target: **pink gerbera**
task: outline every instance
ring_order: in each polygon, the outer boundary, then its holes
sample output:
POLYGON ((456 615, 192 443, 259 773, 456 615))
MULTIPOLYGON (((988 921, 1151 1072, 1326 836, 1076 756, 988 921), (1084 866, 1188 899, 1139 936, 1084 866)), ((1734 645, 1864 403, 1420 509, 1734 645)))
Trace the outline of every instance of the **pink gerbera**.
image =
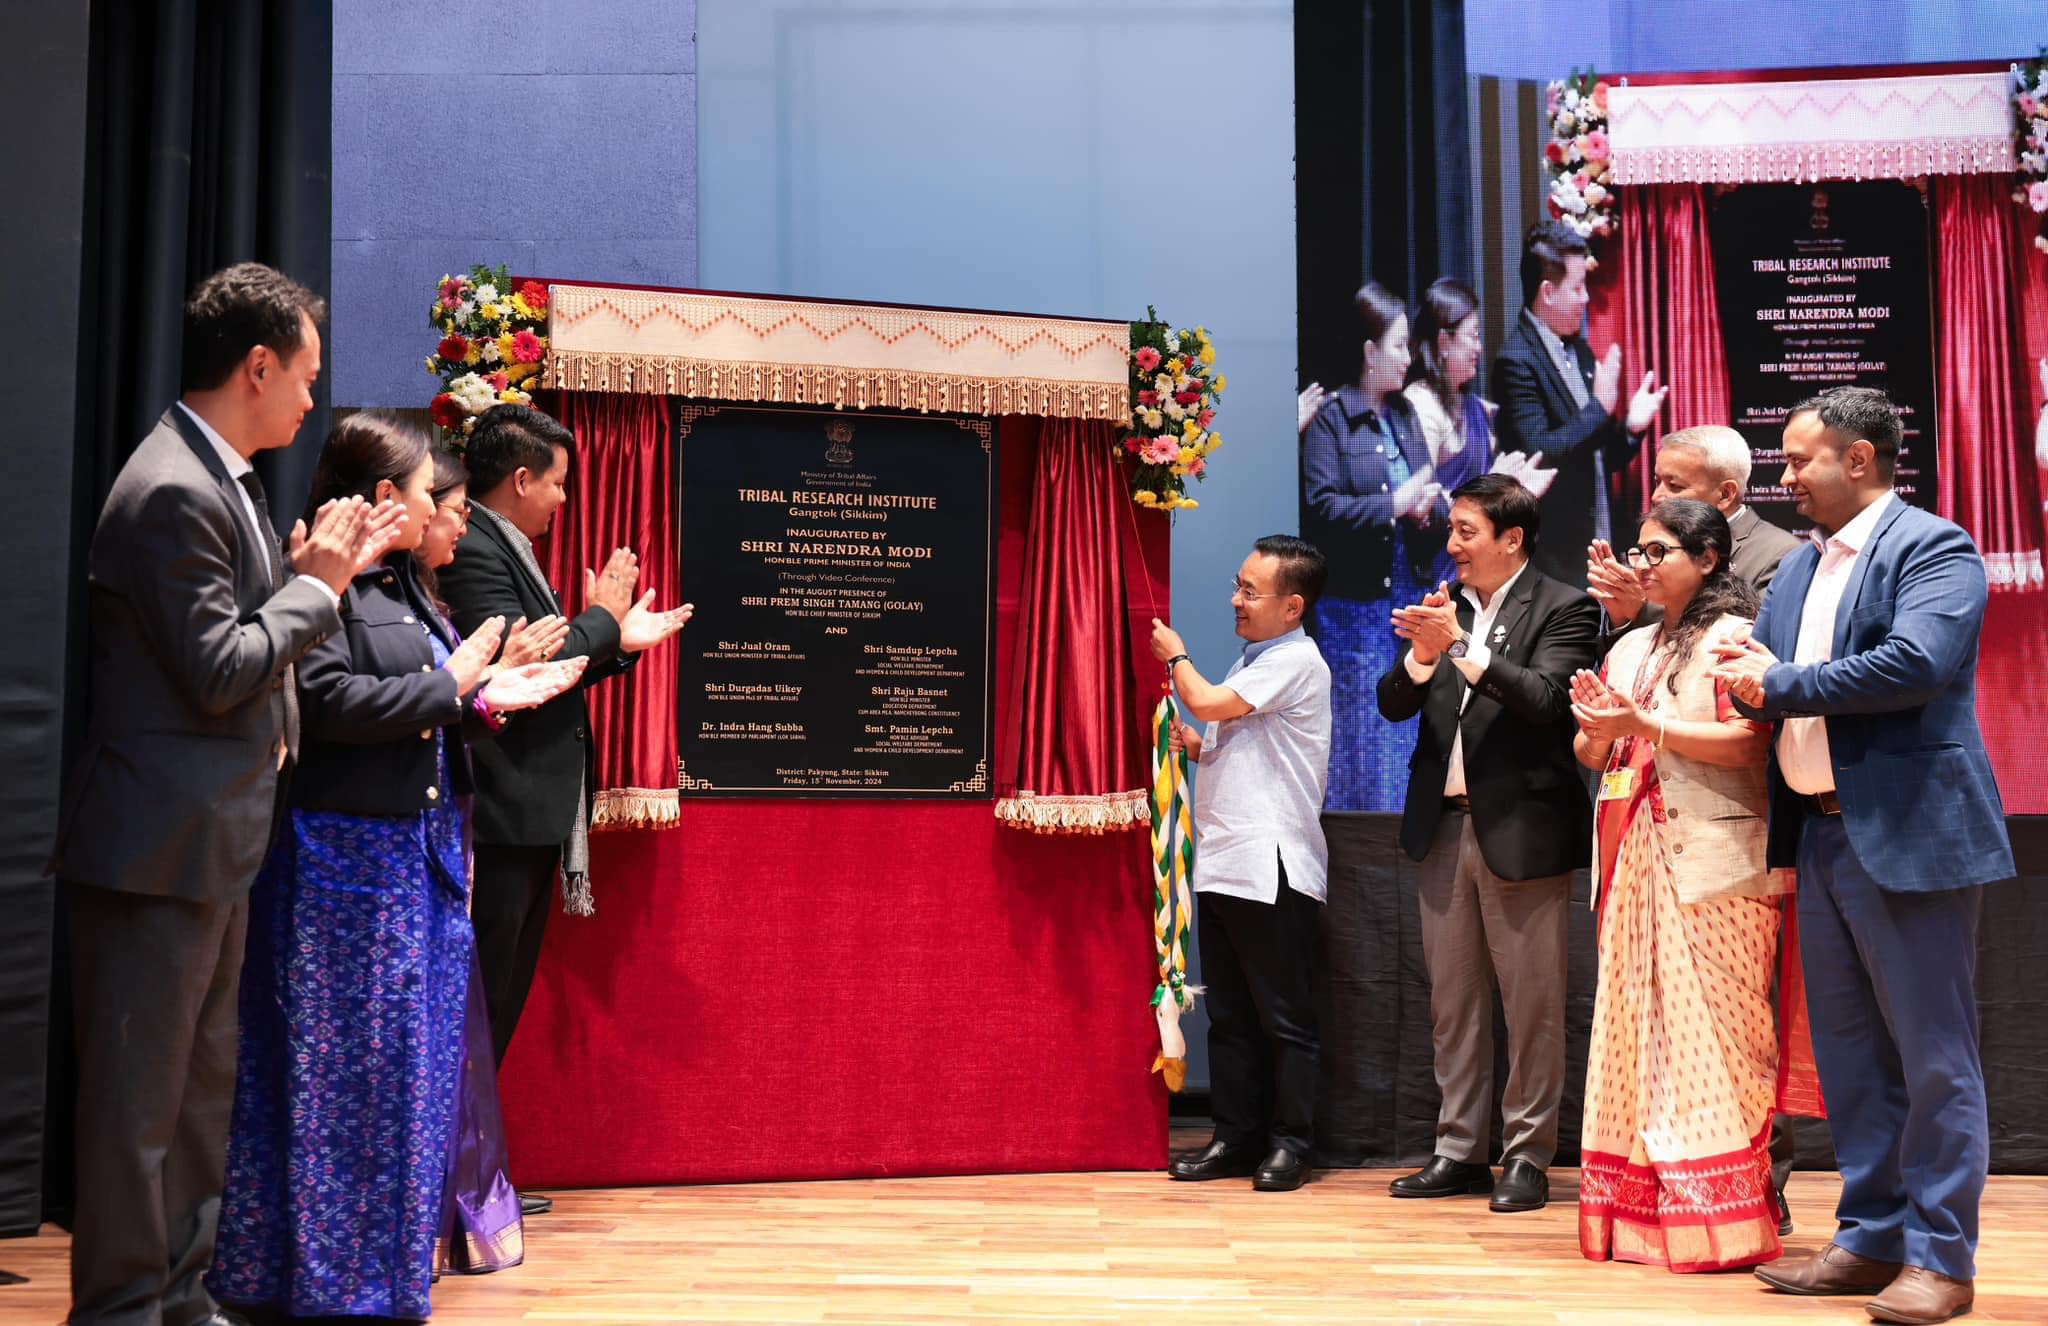
POLYGON ((530 330, 522 329, 514 336, 514 355, 517 361, 523 363, 534 363, 540 361, 544 354, 544 346, 539 337, 530 330))
POLYGON ((1136 351, 1135 358, 1137 365, 1141 371, 1149 373, 1156 369, 1163 360, 1160 354, 1154 347, 1146 346, 1136 351))

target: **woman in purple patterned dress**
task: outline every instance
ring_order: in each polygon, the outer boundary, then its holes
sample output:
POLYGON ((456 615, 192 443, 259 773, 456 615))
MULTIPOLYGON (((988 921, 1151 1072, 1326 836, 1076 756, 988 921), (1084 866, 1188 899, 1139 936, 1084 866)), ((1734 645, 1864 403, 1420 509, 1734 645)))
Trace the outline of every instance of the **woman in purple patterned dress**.
POLYGON ((286 822, 253 891, 242 985, 238 1074, 220 1229, 209 1285, 218 1298, 299 1315, 425 1319, 448 1170, 474 940, 467 913, 468 868, 461 798, 471 790, 465 734, 487 733, 507 712, 540 704, 577 680, 578 661, 492 667, 505 626, 495 619, 458 644, 417 579, 413 554, 434 513, 430 441, 392 417, 360 412, 338 423, 322 451, 309 508, 352 495, 404 503, 411 535, 382 563, 358 576, 340 602, 343 630, 311 651, 296 669, 303 739, 286 822))

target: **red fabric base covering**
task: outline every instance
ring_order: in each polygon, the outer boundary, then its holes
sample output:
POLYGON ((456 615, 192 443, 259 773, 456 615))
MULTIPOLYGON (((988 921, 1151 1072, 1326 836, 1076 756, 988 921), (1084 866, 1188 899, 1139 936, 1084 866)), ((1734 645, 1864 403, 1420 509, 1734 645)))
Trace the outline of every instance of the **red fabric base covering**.
POLYGON ((592 839, 596 917, 553 916, 535 987, 500 1080, 515 1179, 521 1186, 564 1187, 1163 1167, 1166 1159, 1166 1094, 1150 1068, 1158 1037, 1147 1004, 1153 984, 1147 842, 1140 834, 1044 838, 997 826, 987 803, 685 801, 680 830, 603 832, 592 839))

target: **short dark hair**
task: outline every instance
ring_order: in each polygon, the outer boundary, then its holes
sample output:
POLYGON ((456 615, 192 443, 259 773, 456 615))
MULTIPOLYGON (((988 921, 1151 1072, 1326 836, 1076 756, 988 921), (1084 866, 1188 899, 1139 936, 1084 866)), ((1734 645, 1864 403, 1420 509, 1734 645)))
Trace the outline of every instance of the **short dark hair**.
POLYGON ((1539 533, 1540 517, 1538 500, 1525 486, 1511 476, 1498 473, 1486 473, 1475 477, 1458 486, 1450 495, 1451 501, 1471 500, 1492 524, 1497 538, 1512 528, 1524 531, 1524 552, 1533 550, 1539 533))
POLYGON ((468 443, 465 456, 473 495, 487 495, 522 467, 537 475, 553 467, 556 447, 574 454, 574 435, 556 420, 529 405, 499 404, 481 413, 468 443))
MULTIPOLYGON (((1448 384, 1442 355, 1437 344, 1439 334, 1452 332, 1480 310, 1476 292, 1463 282, 1451 277, 1442 277, 1431 283, 1421 299, 1411 341, 1411 366, 1408 376, 1410 381, 1426 381, 1455 421, 1461 408, 1448 384)), ((1477 374, 1463 391, 1477 391, 1477 374)))
POLYGON ((1359 317, 1361 333, 1365 342, 1376 343, 1383 339, 1396 321, 1408 312, 1405 303, 1401 298, 1376 281, 1370 281, 1357 291, 1354 297, 1354 305, 1359 317))
POLYGON ((309 528, 319 507, 327 502, 357 496, 372 500, 378 482, 388 480, 399 486, 429 458, 432 443, 425 430, 394 414, 375 410, 352 411, 337 421, 320 451, 304 515, 309 528))
POLYGON ((1520 278, 1523 294, 1523 308, 1533 305, 1544 281, 1560 282, 1566 274, 1566 259, 1571 256, 1590 256, 1590 249, 1586 239, 1556 219, 1535 222, 1526 232, 1520 264, 1520 278))
POLYGON ((1254 551, 1276 559, 1276 586, 1282 594, 1300 594, 1304 599, 1304 611, 1315 606, 1328 579, 1328 566, 1324 554, 1313 544, 1297 536, 1276 534, 1257 539, 1254 551))
POLYGON ((325 320, 328 308, 321 297, 265 264, 249 262, 224 268, 201 281, 184 308, 181 391, 210 390, 223 386, 252 349, 261 344, 285 359, 297 353, 305 343, 303 316, 318 324, 325 320))
POLYGON ((432 483, 432 496, 438 502, 443 501, 456 487, 465 487, 469 481, 469 471, 461 456, 444 443, 436 442, 432 449, 434 464, 434 475, 432 483))
POLYGON ((1892 479, 1902 443, 1903 429, 1899 411, 1885 392, 1876 388, 1844 385, 1828 389, 1797 403, 1787 415, 1787 419, 1805 413, 1815 413, 1824 427, 1838 436, 1843 452, 1857 440, 1868 440, 1873 447, 1880 476, 1888 482, 1892 479))

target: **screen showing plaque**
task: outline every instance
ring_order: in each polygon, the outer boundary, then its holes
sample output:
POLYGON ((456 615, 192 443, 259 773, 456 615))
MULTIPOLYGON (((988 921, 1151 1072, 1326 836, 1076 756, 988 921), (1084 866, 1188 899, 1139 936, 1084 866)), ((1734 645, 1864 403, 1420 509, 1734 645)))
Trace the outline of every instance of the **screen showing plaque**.
POLYGON ((697 609, 679 643, 680 792, 684 795, 988 799, 991 726, 995 468, 989 420, 699 404, 679 405, 682 597, 697 609))
POLYGON ((1833 386, 1856 385, 1883 388, 1901 410, 1904 435, 1896 476, 1897 492, 1911 502, 1931 508, 1935 500, 1935 376, 1928 204, 1924 189, 1908 181, 1863 181, 1802 185, 1746 185, 1719 191, 1710 222, 1733 420, 1752 447, 1754 466, 1748 502, 1768 519, 1793 528, 1804 527, 1779 482, 1783 472, 1782 430, 1791 405, 1833 386))

